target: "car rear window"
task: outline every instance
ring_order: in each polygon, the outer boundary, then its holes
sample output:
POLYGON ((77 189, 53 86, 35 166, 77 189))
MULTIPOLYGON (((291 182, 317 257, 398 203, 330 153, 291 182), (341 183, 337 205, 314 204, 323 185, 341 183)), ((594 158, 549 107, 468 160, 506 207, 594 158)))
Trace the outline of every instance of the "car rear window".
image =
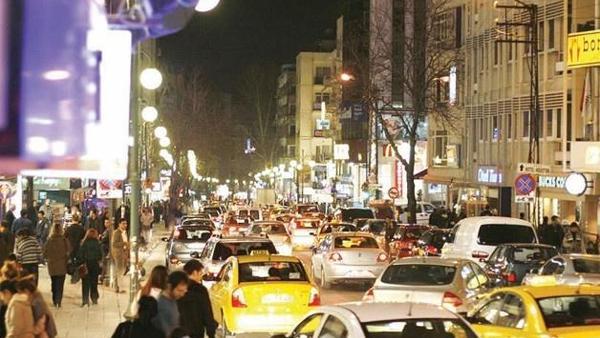
POLYGON ((267 251, 271 254, 278 254, 272 242, 220 242, 216 244, 215 249, 213 255, 213 260, 225 260, 231 256, 237 256, 250 255, 254 251, 267 251))
POLYGON ((397 229, 396 237, 398 237, 402 239, 417 239, 421 237, 422 233, 426 231, 426 229, 417 227, 405 228, 407 227, 401 227, 397 229))
POLYGON ((317 228, 319 224, 319 222, 318 221, 306 220, 299 220, 297 221, 296 222, 296 227, 299 228, 317 228))
POLYGON ((250 210, 250 217, 252 217, 254 219, 259 219, 260 217, 260 212, 257 210, 250 210))
POLYGON ((574 326, 600 325, 600 296, 596 295, 577 295, 575 296, 564 296, 539 299, 537 301, 541 310, 547 328, 565 327, 574 326))
POLYGON ((393 320, 363 323, 363 327, 367 338, 417 337, 421 338, 430 337, 445 337, 468 338, 477 338, 476 333, 471 329, 465 323, 459 319, 400 319, 393 320))
POLYGON ((478 244, 494 246, 507 243, 535 243, 536 241, 534 232, 532 227, 524 225, 508 224, 485 224, 480 227, 478 235, 478 244))
POLYGON ((279 281, 308 281, 307 276, 301 264, 297 262, 277 262, 271 261, 269 262, 257 262, 243 263, 239 264, 239 282, 279 281))
POLYGON ((340 249, 366 248, 378 248, 378 245, 375 239, 371 237, 361 236, 344 236, 342 237, 336 237, 334 243, 335 248, 340 249))
POLYGON ((343 221, 347 221, 351 222, 355 219, 362 218, 368 218, 370 219, 375 218, 373 212, 369 209, 343 209, 342 212, 342 217, 343 221))
POLYGON ((572 259, 575 272, 580 273, 600 273, 600 260, 592 259, 572 259))
POLYGON ((553 248, 533 247, 517 247, 513 249, 513 261, 516 263, 529 263, 537 261, 546 261, 558 254, 557 250, 553 248))
POLYGON ((212 236, 212 230, 205 227, 186 227, 175 230, 174 234, 174 238, 177 240, 202 241, 205 242, 212 236))
POLYGON ((252 230, 253 233, 257 233, 264 232, 268 234, 287 234, 286 227, 282 224, 277 223, 274 223, 270 224, 262 224, 254 226, 252 230))
POLYGON ((449 284, 453 281, 456 271, 456 267, 451 266, 420 264, 399 264, 395 265, 390 265, 383 274, 381 280, 384 283, 392 284, 415 285, 445 285, 449 284))

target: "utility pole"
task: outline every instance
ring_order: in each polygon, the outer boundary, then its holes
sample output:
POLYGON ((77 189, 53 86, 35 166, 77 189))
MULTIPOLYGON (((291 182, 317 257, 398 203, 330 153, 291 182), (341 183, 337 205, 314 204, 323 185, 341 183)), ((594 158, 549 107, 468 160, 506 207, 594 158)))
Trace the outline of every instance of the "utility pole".
MULTIPOLYGON (((539 51, 538 30, 538 6, 535 4, 529 4, 519 0, 515 0, 515 5, 502 5, 495 1, 493 6, 497 9, 504 10, 504 21, 497 21, 498 31, 500 38, 496 39, 495 43, 522 44, 529 47, 527 62, 530 78, 529 131, 529 140, 528 163, 540 164, 540 149, 539 144, 541 117, 539 101, 539 76, 538 55, 539 51), (521 27, 525 28, 527 35, 523 37, 516 36, 510 29, 521 27), (512 16, 521 18, 516 20, 509 17, 509 10, 518 10, 520 15, 514 15, 512 16)), ((539 200, 540 196, 539 185, 538 185, 535 192, 535 197, 533 207, 533 224, 537 226, 539 222, 541 212, 539 200)))

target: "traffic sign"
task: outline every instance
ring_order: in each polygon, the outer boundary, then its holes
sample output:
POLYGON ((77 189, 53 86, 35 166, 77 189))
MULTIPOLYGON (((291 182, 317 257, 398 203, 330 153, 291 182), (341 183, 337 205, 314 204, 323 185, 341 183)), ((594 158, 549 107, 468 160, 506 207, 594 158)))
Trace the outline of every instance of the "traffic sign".
POLYGON ((535 191, 537 186, 536 179, 530 174, 521 174, 516 177, 514 186, 516 195, 528 195, 535 191))
POLYGON ((598 42, 600 38, 600 30, 594 30, 583 32, 573 33, 568 35, 567 43, 568 47, 567 58, 567 64, 568 68, 572 68, 596 66, 600 64, 600 46, 598 42))
POLYGON ((397 188, 393 187, 388 190, 388 195, 391 199, 395 199, 399 197, 399 190, 397 188))
POLYGON ((518 163, 517 168, 518 172, 527 173, 550 173, 551 171, 551 167, 547 165, 544 165, 532 163, 531 163, 522 162, 518 163))

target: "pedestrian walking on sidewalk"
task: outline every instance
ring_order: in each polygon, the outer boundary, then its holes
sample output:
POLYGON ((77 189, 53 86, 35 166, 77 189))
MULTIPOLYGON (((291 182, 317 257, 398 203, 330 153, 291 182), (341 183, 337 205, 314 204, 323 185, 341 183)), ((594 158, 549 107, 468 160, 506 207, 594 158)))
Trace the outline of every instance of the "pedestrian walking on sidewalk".
POLYGON ((183 297, 187 293, 189 279, 186 273, 182 271, 174 271, 168 277, 168 288, 160 294, 158 301, 158 314, 153 320, 154 325, 162 331, 166 337, 170 337, 171 333, 177 328, 180 327, 180 315, 177 304, 177 300, 183 297))
POLYGON ((35 334, 34 331, 35 327, 32 308, 32 304, 29 297, 26 293, 18 292, 16 288, 16 281, 4 281, 0 283, 0 293, 2 296, 3 303, 7 305, 4 322, 6 326, 6 338, 35 338, 35 334))
POLYGON ((27 279, 22 279, 16 283, 16 288, 19 293, 26 294, 31 302, 31 307, 33 311, 34 327, 34 333, 36 338, 51 338, 56 337, 57 333, 56 323, 53 316, 42 295, 33 284, 31 280, 27 279))
MULTIPOLYGON (((162 292, 167 289, 168 270, 165 266, 161 265, 156 265, 151 271, 149 277, 136 296, 136 299, 138 300, 145 296, 150 296, 157 300, 162 292)), ((137 311, 137 301, 134 306, 133 312, 136 313, 137 311)))
POLYGON ((200 261, 193 259, 185 264, 183 268, 189 278, 188 291, 182 298, 177 301, 179 311, 181 315, 181 325, 189 334, 190 338, 204 338, 205 334, 210 338, 214 338, 218 325, 214 318, 210 300, 207 289, 202 284, 204 273, 204 267, 200 261))
POLYGON ((8 221, 2 220, 0 223, 0 265, 4 263, 4 262, 8 257, 14 250, 14 235, 10 231, 8 221))
POLYGON ((46 217, 44 211, 39 210, 38 215, 38 221, 37 219, 35 234, 41 246, 44 246, 48 238, 50 230, 50 223, 46 217))
POLYGON ((17 240, 15 246, 15 252, 17 259, 17 261, 22 267, 24 274, 28 274, 33 275, 34 283, 37 287, 38 277, 38 267, 42 262, 42 250, 37 240, 34 236, 32 231, 27 228, 22 228, 17 234, 17 240))
POLYGON ((154 218, 152 214, 152 210, 148 207, 144 207, 142 210, 140 218, 141 228, 142 232, 141 234, 144 239, 145 244, 148 245, 150 244, 152 235, 152 227, 154 220, 154 218))
POLYGON ((17 219, 12 223, 12 227, 11 229, 13 234, 18 234, 20 230, 25 229, 29 229, 33 234, 35 230, 35 226, 34 224, 29 218, 29 217, 28 213, 26 209, 22 209, 20 212, 21 217, 17 219))
POLYGON ((82 307, 89 306, 90 298, 93 305, 97 304, 99 296, 98 289, 98 277, 100 273, 100 263, 102 259, 102 252, 98 238, 97 230, 92 228, 87 230, 84 240, 82 242, 78 255, 78 261, 82 263, 81 267, 79 268, 80 276, 82 280, 82 307))
POLYGON ((60 221, 53 224, 50 234, 43 251, 47 264, 48 270, 51 280, 51 285, 53 305, 56 307, 61 307, 62 300, 63 296, 64 284, 67 272, 67 268, 70 252, 70 247, 69 242, 66 238, 63 233, 62 225, 60 221))
POLYGON ((152 323, 153 319, 157 316, 158 310, 157 300, 152 297, 146 296, 142 296, 137 303, 138 307, 137 317, 132 321, 126 321, 119 324, 111 338, 168 338, 165 334, 152 323))
POLYGON ((111 256, 114 266, 114 284, 116 292, 121 292, 120 287, 122 287, 122 281, 126 271, 128 260, 129 249, 127 232, 128 222, 126 218, 121 218, 117 229, 113 232, 111 240, 111 256))
POLYGON ((71 216, 71 224, 66 228, 65 232, 65 236, 69 241, 71 252, 70 257, 73 262, 74 261, 79 250, 82 241, 85 235, 85 231, 83 227, 80 223, 80 216, 76 213, 71 216))

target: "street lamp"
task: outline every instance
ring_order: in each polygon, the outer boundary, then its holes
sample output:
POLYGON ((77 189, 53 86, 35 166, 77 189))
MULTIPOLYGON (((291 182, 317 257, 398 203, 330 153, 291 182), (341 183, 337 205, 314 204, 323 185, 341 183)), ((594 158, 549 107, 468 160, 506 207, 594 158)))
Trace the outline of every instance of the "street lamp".
POLYGON ((148 123, 154 122, 157 118, 158 116, 158 112, 156 108, 152 106, 147 106, 143 108, 141 112, 143 120, 148 123))
POLYGON ((171 143, 170 138, 165 136, 165 137, 160 138, 159 141, 160 146, 164 148, 168 147, 171 143))
POLYGON ((167 130, 166 128, 162 126, 159 126, 155 128, 154 133, 155 137, 161 139, 167 137, 167 130))
POLYGON ((196 11, 201 12, 207 12, 215 8, 220 2, 220 0, 199 0, 195 8, 196 11))
POLYGON ((340 77, 341 81, 346 82, 354 80, 356 78, 351 74, 347 73, 343 72, 345 73, 341 73, 340 77))
POLYGON ((161 73, 158 69, 154 68, 145 68, 140 74, 139 78, 140 82, 145 89, 152 90, 159 88, 162 83, 163 78, 161 73))

